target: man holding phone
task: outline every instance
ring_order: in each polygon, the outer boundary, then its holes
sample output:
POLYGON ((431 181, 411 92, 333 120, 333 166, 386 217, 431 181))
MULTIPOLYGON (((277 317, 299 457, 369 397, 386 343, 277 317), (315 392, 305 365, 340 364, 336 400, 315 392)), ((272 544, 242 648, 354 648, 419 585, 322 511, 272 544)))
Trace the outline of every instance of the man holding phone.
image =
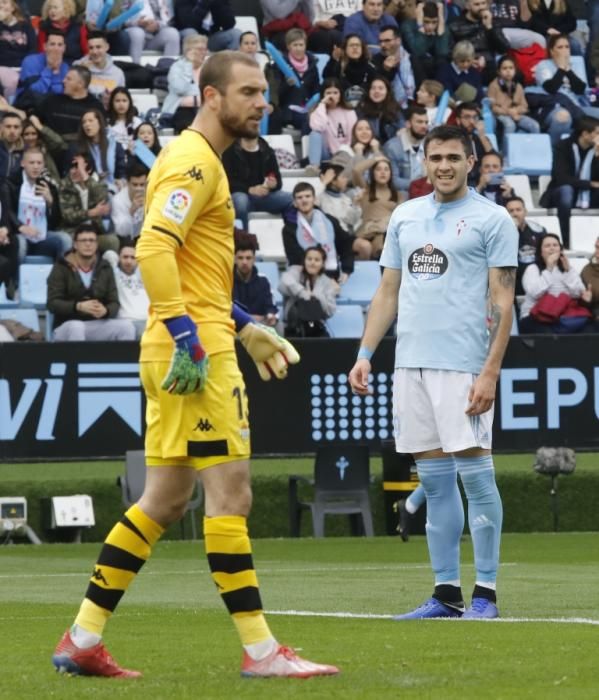
POLYGON ((23 153, 20 171, 9 181, 11 193, 11 214, 16 217, 15 227, 18 232, 19 262, 22 262, 26 255, 46 255, 56 260, 71 249, 72 239, 66 232, 54 230, 60 226, 60 216, 59 197, 57 189, 44 174, 45 168, 44 155, 39 148, 31 148, 23 153))
POLYGON ((480 166, 480 174, 476 188, 477 192, 486 197, 496 204, 501 206, 505 206, 506 201, 515 195, 514 190, 506 179, 503 170, 503 156, 495 151, 491 151, 484 154, 481 159, 480 166))

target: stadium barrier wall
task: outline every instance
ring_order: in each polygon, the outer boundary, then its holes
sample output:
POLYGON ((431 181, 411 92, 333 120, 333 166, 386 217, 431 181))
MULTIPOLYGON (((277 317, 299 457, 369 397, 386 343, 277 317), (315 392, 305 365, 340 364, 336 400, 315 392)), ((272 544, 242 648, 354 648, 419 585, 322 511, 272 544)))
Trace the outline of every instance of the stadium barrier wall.
MULTIPOLYGON (((9 343, 0 345, 0 458, 4 461, 112 457, 122 457, 126 450, 143 448, 144 400, 138 374, 138 345, 134 343, 9 343)), ((352 395, 345 378, 355 359, 357 344, 354 340, 332 339, 299 340, 296 344, 302 357, 300 365, 292 368, 286 381, 262 382, 247 354, 240 348, 239 358, 249 394, 253 452, 257 455, 313 453, 318 445, 329 441, 368 442, 375 453, 380 451, 381 440, 392 438, 391 401, 394 340, 386 337, 373 359, 372 396, 363 398, 352 395)), ((496 451, 532 451, 542 445, 592 450, 599 449, 599 336, 517 337, 511 338, 498 387, 495 415, 494 446, 496 451)))

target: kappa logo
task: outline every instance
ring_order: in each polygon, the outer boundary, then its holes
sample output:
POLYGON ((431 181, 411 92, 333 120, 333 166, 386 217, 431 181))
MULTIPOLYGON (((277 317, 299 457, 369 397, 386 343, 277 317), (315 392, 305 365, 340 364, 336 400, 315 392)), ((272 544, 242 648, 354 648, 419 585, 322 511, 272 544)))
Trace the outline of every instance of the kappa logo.
POLYGON ((108 586, 109 584, 107 580, 100 569, 96 567, 93 572, 92 574, 92 578, 97 581, 101 582, 108 586))
POLYGON ((196 181, 204 183, 204 179, 203 174, 201 169, 196 167, 197 166, 192 166, 185 174, 196 181))
POLYGON ((214 426, 210 422, 208 419, 201 418, 194 429, 194 431, 198 430, 201 432, 207 432, 211 430, 215 430, 214 426))

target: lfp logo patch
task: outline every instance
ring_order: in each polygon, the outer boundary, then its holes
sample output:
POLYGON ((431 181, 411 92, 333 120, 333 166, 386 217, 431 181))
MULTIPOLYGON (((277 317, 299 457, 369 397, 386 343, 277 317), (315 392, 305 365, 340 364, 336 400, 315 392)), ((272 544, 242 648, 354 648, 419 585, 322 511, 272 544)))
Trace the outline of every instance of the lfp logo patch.
POLYGON ((167 200, 162 212, 165 217, 179 224, 183 222, 191 206, 191 195, 186 189, 178 189, 171 192, 167 200))
POLYGON ((427 244, 423 247, 413 251, 408 260, 408 269, 411 275, 421 280, 429 280, 436 279, 445 273, 448 267, 448 259, 444 252, 436 248, 431 244, 427 244))

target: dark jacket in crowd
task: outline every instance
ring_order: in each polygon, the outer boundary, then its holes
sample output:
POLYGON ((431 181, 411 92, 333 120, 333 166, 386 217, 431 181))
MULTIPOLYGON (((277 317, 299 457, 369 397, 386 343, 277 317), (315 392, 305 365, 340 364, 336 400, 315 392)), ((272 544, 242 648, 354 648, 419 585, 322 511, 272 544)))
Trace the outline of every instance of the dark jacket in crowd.
MULTIPOLYGON (((551 180, 547 189, 553 189, 563 185, 569 185, 578 190, 591 190, 592 193, 597 191, 591 189, 591 182, 588 180, 580 180, 577 173, 573 149, 573 145, 576 141, 576 137, 570 137, 559 141, 553 150, 553 159, 551 176, 551 180)), ((593 181, 599 181, 599 157, 593 157, 591 165, 590 180, 593 181)), ((581 152, 581 163, 586 153, 581 152)))
POLYGON ((452 40, 452 45, 460 41, 466 40, 472 43, 477 56, 484 56, 486 61, 495 64, 495 54, 503 54, 507 52, 510 47, 508 42, 500 27, 494 23, 491 29, 486 29, 481 21, 471 21, 467 19, 465 10, 462 15, 451 21, 448 25, 452 40))
POLYGON ((275 153, 271 147, 263 138, 259 137, 257 154, 248 153, 242 147, 239 141, 235 141, 223 154, 222 159, 223 165, 228 177, 231 192, 242 192, 247 193, 250 187, 263 184, 266 177, 273 174, 277 180, 277 191, 282 187, 282 181, 275 153))
MULTIPOLYGON (((297 211, 295 207, 291 207, 285 217, 285 223, 283 229, 283 242, 288 265, 303 265, 304 257, 304 248, 302 248, 297 240, 297 211)), ((338 258, 340 271, 349 275, 354 271, 354 256, 352 248, 353 238, 349 233, 342 228, 338 220, 330 215, 326 215, 333 225, 335 234, 335 246, 338 258)))
POLYGON ((199 34, 208 35, 219 31, 231 29, 235 26, 235 14, 231 6, 230 0, 175 0, 174 5, 174 25, 177 29, 194 28, 199 34), (212 25, 209 32, 201 25, 209 12, 212 18, 212 25))
POLYGON ((234 277, 233 299, 244 307, 247 312, 252 315, 263 316, 270 314, 278 314, 277 306, 273 303, 272 292, 269 281, 266 277, 259 274, 257 269, 254 267, 250 278, 247 282, 239 277, 236 270, 234 277))
POLYGON ((10 26, 0 21, 0 65, 7 67, 19 67, 26 55, 37 52, 37 39, 35 31, 29 21, 18 21, 14 24, 10 26))
POLYGON ((115 318, 119 310, 118 293, 112 268, 108 262, 100 258, 96 260, 94 268, 90 288, 85 288, 75 264, 75 253, 70 253, 54 264, 49 276, 47 284, 48 289, 47 306, 48 310, 55 315, 54 328, 69 320, 95 320, 92 315, 75 310, 77 303, 88 300, 95 299, 99 301, 106 307, 108 312, 106 318, 115 318))
POLYGON ((34 112, 44 124, 60 135, 67 141, 71 142, 76 140, 81 119, 84 113, 95 108, 105 115, 105 111, 102 104, 97 98, 90 94, 80 99, 75 99, 63 94, 49 94, 34 112))
POLYGON ((558 30, 561 34, 570 34, 576 30, 577 23, 576 18, 567 3, 566 10, 563 14, 558 14, 554 12, 553 2, 548 9, 542 1, 536 11, 532 12, 532 16, 528 23, 528 28, 533 31, 541 34, 547 36, 547 30, 551 28, 558 30))
POLYGON ((22 143, 21 147, 10 151, 4 141, 0 139, 0 177, 9 178, 13 176, 21 170, 21 162, 24 151, 22 143))
MULTIPOLYGON (((295 85, 289 85, 282 73, 278 70, 279 78, 279 105, 281 109, 294 105, 303 106, 316 93, 318 93, 320 88, 319 75, 317 65, 317 61, 313 53, 307 52, 308 58, 308 66, 306 71, 301 78, 296 72, 296 75, 300 83, 299 87, 295 85)), ((289 64, 288 54, 284 54, 285 58, 289 64)))
MULTIPOLYGON (((46 205, 46 214, 48 230, 60 230, 61 218, 60 198, 59 191, 56 185, 46 178, 46 183, 48 184, 53 200, 50 206, 46 205)), ((22 168, 11 177, 8 181, 8 189, 11 205, 11 214, 14 219, 14 225, 17 229, 20 224, 18 221, 18 206, 20 191, 24 176, 22 168)))

